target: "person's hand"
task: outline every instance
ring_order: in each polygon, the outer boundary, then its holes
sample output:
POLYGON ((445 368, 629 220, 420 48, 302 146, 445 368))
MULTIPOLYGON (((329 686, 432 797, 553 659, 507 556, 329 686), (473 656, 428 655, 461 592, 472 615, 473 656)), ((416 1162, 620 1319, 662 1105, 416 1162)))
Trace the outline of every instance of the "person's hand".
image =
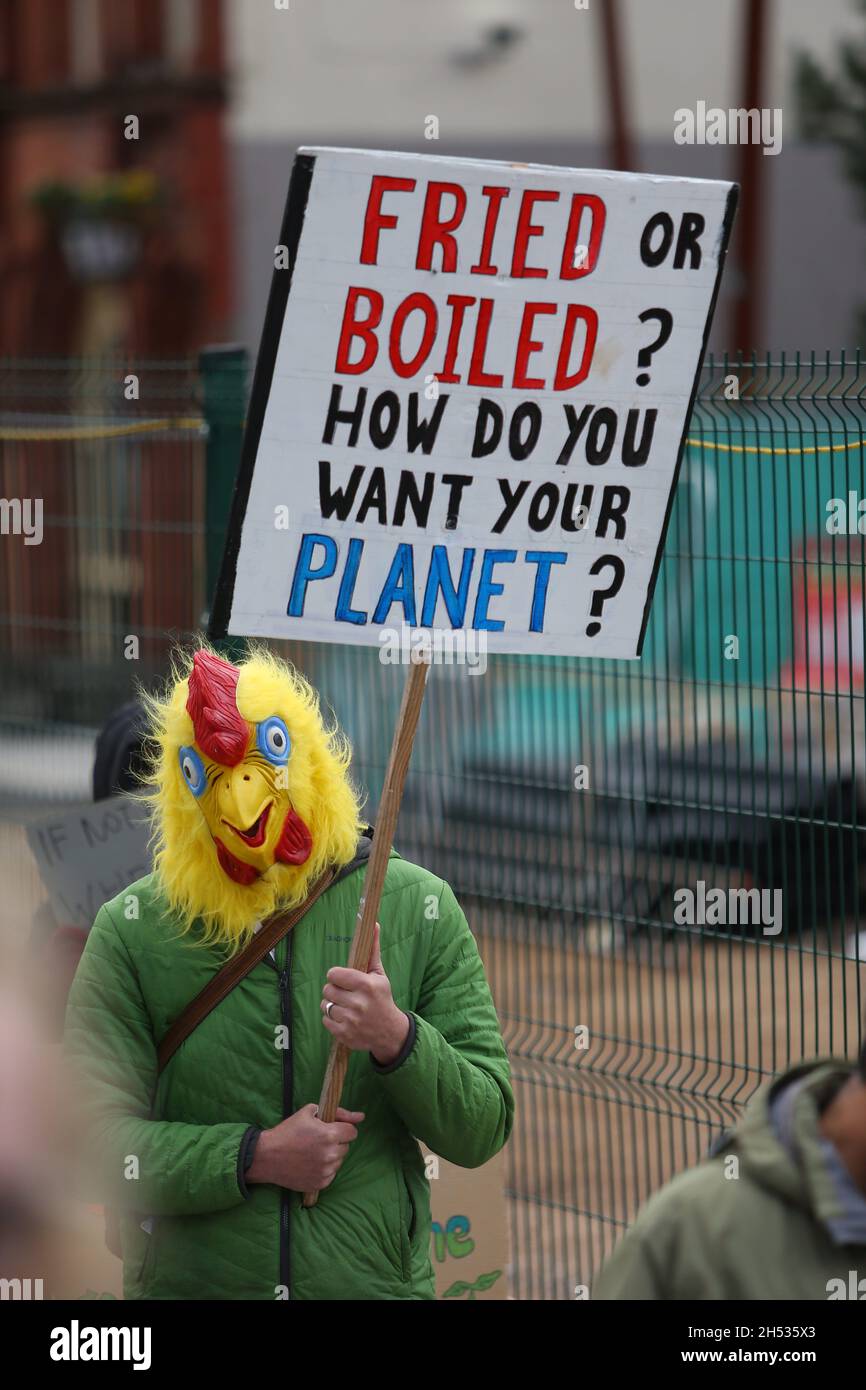
POLYGON ((247 1183, 272 1183, 291 1190, 305 1192, 318 1191, 329 1186, 346 1156, 350 1142, 358 1137, 357 1125, 363 1121, 365 1114, 337 1108, 335 1122, 325 1123, 317 1117, 317 1105, 310 1103, 273 1128, 262 1132, 257 1142, 252 1163, 245 1176, 247 1183))
POLYGON ((406 1040, 410 1026, 409 1017, 394 1004, 390 983, 382 966, 380 951, 380 927, 376 923, 373 948, 368 971, 364 972, 343 967, 333 967, 328 972, 321 1005, 324 1026, 337 1040, 352 1050, 368 1050, 379 1064, 388 1065, 398 1057, 406 1040))

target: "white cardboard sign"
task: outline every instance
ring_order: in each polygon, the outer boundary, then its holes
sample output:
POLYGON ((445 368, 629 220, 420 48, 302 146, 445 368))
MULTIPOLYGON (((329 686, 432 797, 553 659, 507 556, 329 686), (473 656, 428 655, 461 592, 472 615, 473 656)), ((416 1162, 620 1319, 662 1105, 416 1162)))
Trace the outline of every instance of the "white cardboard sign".
POLYGON ((337 149, 309 149, 296 157, 256 374, 241 468, 210 632, 372 644, 403 628, 483 631, 491 651, 628 658, 639 657, 691 405, 733 218, 737 188, 722 182, 337 149))

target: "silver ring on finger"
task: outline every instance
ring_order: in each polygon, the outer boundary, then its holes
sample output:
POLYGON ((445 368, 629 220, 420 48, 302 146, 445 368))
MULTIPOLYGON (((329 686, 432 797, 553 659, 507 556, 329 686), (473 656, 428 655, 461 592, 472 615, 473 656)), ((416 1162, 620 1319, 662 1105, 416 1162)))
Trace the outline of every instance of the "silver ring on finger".
POLYGON ((334 1007, 334 1003, 331 1001, 326 1002, 325 1011, 326 1016, 329 1020, 331 1017, 331 1013, 334 1007))

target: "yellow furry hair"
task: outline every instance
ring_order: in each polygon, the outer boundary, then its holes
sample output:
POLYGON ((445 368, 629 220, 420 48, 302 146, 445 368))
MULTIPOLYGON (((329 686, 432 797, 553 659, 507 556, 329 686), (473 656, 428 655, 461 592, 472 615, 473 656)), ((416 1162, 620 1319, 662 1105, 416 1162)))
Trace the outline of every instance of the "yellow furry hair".
POLYGON ((278 714, 289 728, 292 744, 287 791, 292 805, 312 833, 312 854, 299 866, 276 863, 249 887, 235 883, 221 869, 207 824, 186 783, 179 764, 178 748, 194 743, 194 727, 186 708, 193 653, 175 653, 170 680, 163 695, 141 693, 157 753, 143 795, 151 814, 154 871, 171 909, 188 931, 198 919, 203 926, 202 940, 238 949, 250 939, 256 922, 301 902, 325 867, 345 865, 354 858, 361 829, 360 799, 348 776, 352 749, 337 727, 326 728, 315 691, 299 672, 257 644, 238 665, 237 705, 241 716, 252 724, 278 714))

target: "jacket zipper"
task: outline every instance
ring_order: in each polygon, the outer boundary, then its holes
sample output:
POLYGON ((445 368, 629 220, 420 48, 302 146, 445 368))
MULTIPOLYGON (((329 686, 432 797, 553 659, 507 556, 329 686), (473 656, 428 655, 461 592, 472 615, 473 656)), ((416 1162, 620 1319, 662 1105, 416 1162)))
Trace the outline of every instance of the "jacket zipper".
MULTIPOLYGON (((292 1025, 291 974, 293 951, 292 933, 288 932, 286 964, 279 978, 281 1009, 281 1022, 286 1030, 286 1045, 283 1050, 282 1068, 283 1084, 283 1119, 288 1118, 293 1112, 293 1062, 291 1029, 292 1025)), ((281 1188, 280 1242, 280 1283, 287 1289, 287 1295, 291 1300, 290 1221, 290 1197, 288 1191, 281 1188)))

